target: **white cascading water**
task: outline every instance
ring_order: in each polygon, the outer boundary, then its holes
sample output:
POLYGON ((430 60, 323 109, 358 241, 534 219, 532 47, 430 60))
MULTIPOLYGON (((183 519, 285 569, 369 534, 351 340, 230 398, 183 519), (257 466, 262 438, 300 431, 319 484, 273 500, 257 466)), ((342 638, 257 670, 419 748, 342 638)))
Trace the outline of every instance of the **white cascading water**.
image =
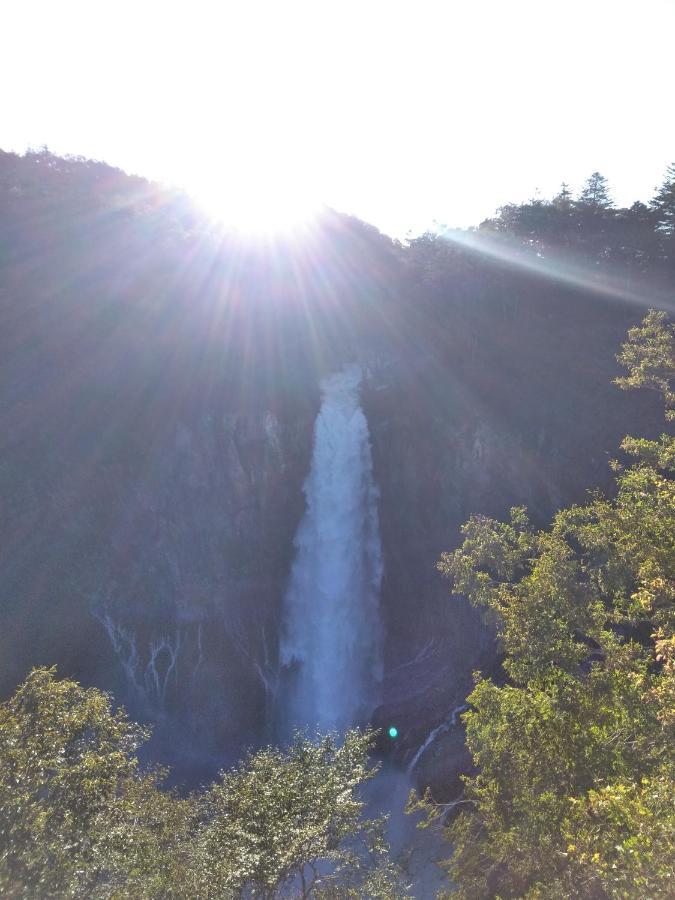
POLYGON ((377 702, 382 671, 381 632, 379 597, 382 574, 382 556, 377 506, 378 492, 374 481, 368 424, 360 403, 361 368, 353 364, 321 381, 322 405, 315 424, 313 456, 309 475, 305 483, 306 510, 295 538, 296 555, 285 600, 280 655, 282 670, 282 729, 288 733, 294 729, 343 730, 368 718, 377 702))
POLYGON ((465 703, 463 703, 453 709, 447 719, 438 726, 432 730, 426 739, 416 752, 408 766, 408 773, 412 774, 420 759, 435 740, 442 734, 446 733, 458 723, 458 718, 461 713, 467 711, 470 707, 465 703))

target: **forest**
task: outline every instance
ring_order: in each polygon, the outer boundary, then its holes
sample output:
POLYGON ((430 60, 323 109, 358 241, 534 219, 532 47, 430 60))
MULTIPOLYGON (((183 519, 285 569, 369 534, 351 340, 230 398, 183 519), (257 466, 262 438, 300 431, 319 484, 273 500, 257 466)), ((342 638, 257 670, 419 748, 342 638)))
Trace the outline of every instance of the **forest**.
POLYGON ((508 205, 472 230, 445 229, 400 242, 355 219, 325 208, 297 233, 257 240, 212 222, 188 197, 106 165, 43 150, 0 154, 0 293, 2 389, 0 620, 0 892, 9 898, 415 897, 404 854, 389 851, 385 818, 368 807, 366 787, 384 771, 411 772, 408 811, 425 831, 444 835, 445 895, 461 898, 668 898, 675 880, 675 437, 675 163, 650 201, 618 209, 602 174, 593 173, 577 197, 563 184, 556 197, 508 205), (369 422, 383 548, 381 693, 377 704, 345 734, 300 732, 287 744, 277 739, 284 604, 323 378, 353 362, 363 370, 362 406, 369 422))

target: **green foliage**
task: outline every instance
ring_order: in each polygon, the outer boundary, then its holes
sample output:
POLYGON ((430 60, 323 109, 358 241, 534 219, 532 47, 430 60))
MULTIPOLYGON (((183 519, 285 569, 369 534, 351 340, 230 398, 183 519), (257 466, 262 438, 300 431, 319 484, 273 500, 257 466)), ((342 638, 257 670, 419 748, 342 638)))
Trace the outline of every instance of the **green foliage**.
POLYGON ((94 689, 85 690, 73 681, 56 681, 54 670, 35 669, 8 702, 0 706, 0 892, 7 897, 36 898, 274 898, 289 890, 293 896, 394 898, 404 895, 382 836, 383 820, 365 819, 358 789, 375 771, 367 762, 374 735, 350 730, 340 743, 334 735, 313 741, 299 734, 289 749, 268 748, 247 757, 236 769, 222 774, 218 782, 200 794, 185 798, 160 789, 160 772, 141 772, 136 753, 148 733, 111 708, 109 697, 94 689))
POLYGON ((616 379, 616 383, 623 389, 646 388, 657 391, 663 396, 666 407, 666 419, 675 420, 675 393, 671 387, 675 378, 675 324, 669 322, 665 313, 650 310, 641 325, 630 329, 628 339, 617 358, 630 372, 627 376, 616 379))
POLYGON ((228 896, 273 897, 292 886, 296 896, 332 896, 345 882, 358 883, 373 863, 386 863, 387 850, 381 835, 381 821, 363 819, 363 802, 356 791, 359 785, 374 775, 374 769, 368 767, 368 753, 374 734, 349 731, 341 743, 332 734, 316 742, 298 734, 289 749, 268 748, 247 757, 235 770, 223 773, 219 782, 201 799, 202 823, 196 837, 198 885, 197 894, 206 898, 228 896))
POLYGON ((140 773, 136 752, 148 734, 130 722, 122 711, 113 712, 108 696, 94 689, 85 690, 72 681, 56 681, 53 670, 35 669, 8 702, 0 706, 0 807, 3 811, 0 832, 0 893, 10 897, 115 896, 119 883, 126 884, 125 896, 165 896, 167 880, 179 862, 180 837, 186 821, 186 804, 157 788, 159 773, 140 773))
MULTIPOLYGON (((533 532, 522 509, 513 510, 509 524, 475 516, 463 527, 463 547, 442 557, 438 567, 473 603, 488 610, 496 622, 505 657, 506 684, 501 686, 478 676, 466 718, 468 744, 479 772, 466 780, 465 804, 450 830, 455 847, 449 870, 458 885, 457 898, 670 897, 675 876, 675 815, 672 804, 675 786, 675 482, 672 477, 675 439, 664 435, 658 443, 628 437, 622 447, 637 460, 627 469, 617 465, 616 495, 610 499, 595 494, 588 504, 559 511, 548 531, 533 532)), ((629 369, 620 386, 657 388, 672 410, 674 329, 663 314, 650 312, 640 327, 632 329, 618 359, 629 369)))

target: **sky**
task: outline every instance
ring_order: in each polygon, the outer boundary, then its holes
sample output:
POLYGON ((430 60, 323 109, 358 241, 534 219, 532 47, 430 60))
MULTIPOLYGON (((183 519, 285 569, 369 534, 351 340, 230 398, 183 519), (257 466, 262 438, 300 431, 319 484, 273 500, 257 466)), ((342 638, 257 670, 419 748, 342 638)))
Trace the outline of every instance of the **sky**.
POLYGON ((675 156, 673 48, 675 0, 348 0, 240 0, 175 0, 2 0, 0 7, 0 149, 20 151, 46 144, 52 151, 102 159, 125 170, 185 188, 217 216, 251 225, 264 221, 290 222, 323 203, 356 215, 398 238, 440 224, 452 227, 476 224, 506 203, 554 195, 563 179, 576 191, 594 169, 608 177, 618 204, 650 198, 675 156))

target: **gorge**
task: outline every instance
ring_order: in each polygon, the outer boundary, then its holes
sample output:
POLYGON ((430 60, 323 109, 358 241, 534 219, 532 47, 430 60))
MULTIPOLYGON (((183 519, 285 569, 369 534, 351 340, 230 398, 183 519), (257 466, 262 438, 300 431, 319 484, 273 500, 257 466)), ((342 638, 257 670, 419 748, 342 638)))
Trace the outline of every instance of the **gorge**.
POLYGON ((622 234, 608 247, 602 229, 573 252, 575 280, 566 284, 537 262, 548 252, 510 234, 508 259, 445 237, 423 236, 403 245, 356 220, 328 211, 300 236, 268 245, 215 231, 185 200, 95 162, 2 154, 0 235, 3 392, 1 625, 2 693, 9 694, 34 664, 58 665, 60 673, 108 690, 136 717, 155 728, 147 758, 171 763, 179 783, 194 784, 295 725, 333 727, 369 719, 385 732, 378 752, 405 770, 435 729, 437 736, 415 764, 415 778, 451 794, 466 763, 461 741, 442 725, 465 700, 476 668, 489 672, 499 663, 490 625, 462 598, 452 598, 434 566, 442 552, 459 545, 461 524, 473 513, 503 517, 513 505, 527 505, 537 524, 562 504, 582 500, 588 488, 609 484, 608 461, 627 430, 653 435, 660 427, 661 410, 613 388, 617 347, 670 277, 657 253, 646 278, 643 251, 622 234), (622 301, 608 293, 604 271, 621 257, 622 301))

